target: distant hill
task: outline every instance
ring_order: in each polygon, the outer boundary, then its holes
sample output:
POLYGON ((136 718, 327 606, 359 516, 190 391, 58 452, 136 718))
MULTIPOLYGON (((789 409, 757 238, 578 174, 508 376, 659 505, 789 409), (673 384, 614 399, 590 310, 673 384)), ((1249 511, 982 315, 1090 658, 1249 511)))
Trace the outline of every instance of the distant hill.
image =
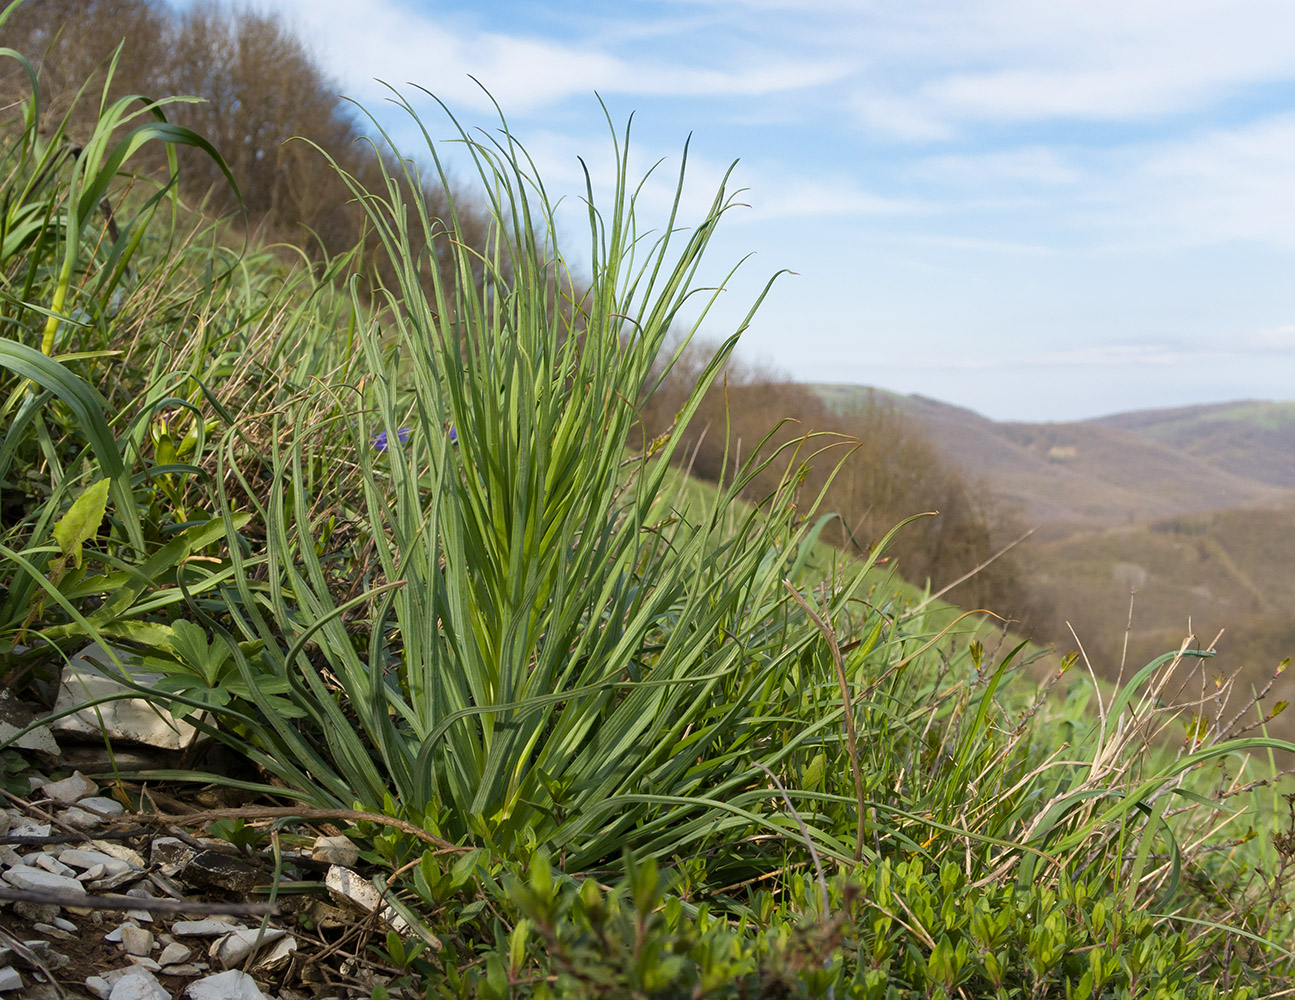
MULTIPOLYGON (((917 395, 905 396, 858 386, 826 385, 815 387, 832 406, 843 409, 875 402, 893 405, 920 422, 946 456, 1041 530, 1022 547, 1029 584, 1050 617, 1027 624, 1035 638, 1066 650, 1081 646, 1096 672, 1109 677, 1128 674, 1160 653, 1176 649, 1190 629, 1203 647, 1225 630, 1207 676, 1241 669, 1240 693, 1264 688, 1281 659, 1295 652, 1295 439, 1295 404, 1251 401, 1124 413, 1078 423, 999 423, 968 410, 917 395)), ((1265 703, 1295 699, 1295 670, 1277 679, 1265 703)), ((1295 711, 1272 721, 1271 733, 1295 739, 1295 711)))
POLYGON ((1295 404, 1243 403, 1124 414, 1091 421, 1060 423, 997 422, 966 409, 918 395, 906 396, 861 386, 821 385, 815 387, 832 406, 843 409, 875 402, 893 405, 919 420, 947 457, 968 472, 981 477, 997 496, 1017 509, 1027 524, 1045 528, 1048 535, 1225 508, 1270 507, 1295 503, 1295 404))
POLYGON ((1090 423, 1131 431, 1188 453, 1223 471, 1274 486, 1295 489, 1295 403, 1263 402, 1232 403, 1124 413, 1102 418, 1090 423))

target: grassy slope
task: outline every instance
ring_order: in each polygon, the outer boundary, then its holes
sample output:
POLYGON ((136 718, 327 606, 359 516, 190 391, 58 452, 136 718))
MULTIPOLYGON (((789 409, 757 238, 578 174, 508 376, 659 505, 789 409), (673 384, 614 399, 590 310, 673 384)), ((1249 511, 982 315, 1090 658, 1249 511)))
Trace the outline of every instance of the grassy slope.
MULTIPOLYGON (((963 608, 931 596, 921 588, 902 579, 902 568, 886 560, 883 556, 869 574, 868 600, 878 606, 889 606, 894 614, 907 614, 920 607, 926 608, 926 622, 931 626, 929 634, 933 637, 944 629, 948 630, 937 644, 949 659, 975 641, 980 642, 995 661, 1020 642, 1022 637, 1011 629, 1012 624, 985 613, 968 614, 963 608)), ((820 541, 815 544, 809 566, 812 575, 824 582, 849 576, 861 562, 856 556, 820 541)), ((679 473, 676 482, 678 508, 685 511, 693 507, 704 509, 714 502, 717 489, 713 484, 679 473)), ((1028 666, 1028 677, 1041 679, 1059 667, 1062 656, 1049 645, 1031 642, 1022 651, 1020 662, 1028 666)), ((739 500, 740 509, 749 509, 749 505, 739 500)))

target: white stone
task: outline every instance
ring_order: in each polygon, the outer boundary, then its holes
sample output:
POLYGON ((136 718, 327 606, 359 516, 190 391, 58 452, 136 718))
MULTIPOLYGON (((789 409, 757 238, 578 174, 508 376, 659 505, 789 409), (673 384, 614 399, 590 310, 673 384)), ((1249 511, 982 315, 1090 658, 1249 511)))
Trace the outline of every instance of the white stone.
POLYGON ((61 755, 61 751, 48 726, 42 725, 28 732, 17 740, 12 738, 23 729, 6 722, 0 721, 0 744, 6 744, 17 748, 45 753, 56 757, 61 755))
POLYGON ((146 873, 140 870, 129 869, 114 874, 109 874, 94 880, 85 880, 91 889, 101 892, 105 892, 116 889, 123 885, 127 885, 137 881, 144 877, 146 873))
POLYGON ((332 865, 327 872, 325 880, 326 886, 334 900, 340 903, 349 903, 366 912, 372 912, 382 905, 381 895, 374 885, 353 871, 337 865, 332 865))
MULTIPOLYGON (((125 740, 171 750, 184 749, 192 743, 198 732, 188 722, 173 719, 166 711, 143 696, 109 701, 65 715, 52 723, 55 732, 65 732, 94 737, 104 733, 113 739, 125 740)), ((58 714, 102 697, 129 693, 134 690, 113 677, 121 671, 110 654, 97 644, 92 644, 75 655, 65 667, 53 714, 58 714)), ((128 673, 136 683, 147 687, 161 678, 162 674, 131 668, 128 673)), ((134 657, 128 651, 114 650, 118 660, 128 665, 134 657)))
POLYGON ((166 945, 156 960, 164 967, 186 963, 191 957, 193 953, 192 949, 178 942, 174 942, 166 945))
POLYGON ((162 967, 157 961, 148 956, 127 955, 128 960, 133 966, 145 969, 155 973, 160 972, 162 967))
POLYGON ((232 928, 240 926, 232 918, 224 917, 211 917, 205 919, 193 921, 177 921, 171 926, 171 931, 174 935, 184 937, 217 937, 228 933, 232 928))
POLYGON ((146 865, 143 856, 136 851, 122 844, 108 841, 92 840, 90 844, 93 850, 109 857, 125 862, 135 869, 144 869, 146 865))
POLYGON ((357 862, 359 856, 358 847, 346 836, 320 836, 313 844, 311 854, 312 859, 318 862, 331 864, 349 868, 357 862))
POLYGON ((72 805, 89 796, 95 795, 98 791, 98 786, 79 771, 75 771, 70 777, 43 785, 40 789, 42 795, 62 805, 72 805))
POLYGON ((0 970, 0 992, 6 992, 21 989, 23 982, 21 975, 12 967, 7 967, 0 970))
POLYGON ((133 966, 127 973, 115 981, 107 1000, 171 1000, 171 995, 148 970, 133 966))
POLYGON ((255 971, 264 972, 272 972, 277 971, 288 964, 298 947, 296 939, 289 935, 281 938, 277 941, 262 955, 256 961, 254 967, 255 971))
POLYGON ((35 922, 32 929, 45 936, 60 940, 70 940, 76 937, 76 934, 63 929, 51 923, 39 922, 35 922))
POLYGON ((150 931, 134 926, 122 926, 120 935, 122 948, 128 955, 141 956, 147 956, 152 951, 154 943, 153 935, 150 931))
POLYGON ((79 849, 70 849, 62 852, 58 857, 61 862, 71 867, 84 870, 90 870, 97 866, 102 866, 105 872, 113 874, 129 870, 133 867, 130 863, 104 853, 100 851, 79 849))
POLYGON ((16 888, 33 891, 66 893, 72 895, 85 896, 85 887, 75 879, 59 875, 37 868, 24 865, 6 870, 2 877, 16 888))
POLYGON ((51 922, 57 927, 67 932, 74 933, 78 931, 77 925, 71 921, 61 917, 57 917, 51 922))
POLYGON ((36 824, 24 819, 12 827, 8 835, 12 837, 47 838, 51 835, 51 824, 36 824))
POLYGON ((86 979, 84 984, 94 995, 102 1000, 107 1000, 111 993, 112 989, 112 984, 105 979, 99 976, 91 976, 86 979))
POLYGON ((76 877, 83 882, 93 882, 101 878, 107 873, 104 864, 97 864, 92 867, 79 873, 76 877))
POLYGON ((59 812, 58 817, 61 823, 81 830, 92 830, 107 824, 108 820, 96 814, 75 806, 59 812))
POLYGON ((80 808, 91 810, 110 816, 119 816, 125 813, 125 807, 117 800, 104 796, 91 796, 79 800, 76 805, 80 808))
POLYGON ((45 853, 36 854, 35 865, 49 872, 71 878, 75 878, 75 871, 51 854, 45 853))
POLYGON ((205 963, 193 964, 191 962, 163 967, 162 971, 164 975, 176 977, 191 978, 199 975, 208 970, 209 966, 205 963))
POLYGON ((286 935, 286 930, 275 928, 237 928, 213 942, 208 950, 209 957, 227 969, 240 964, 254 951, 280 939, 286 935))
POLYGON ((238 970, 230 970, 189 984, 183 995, 190 1000, 265 1000, 264 994, 260 991, 252 977, 238 970))

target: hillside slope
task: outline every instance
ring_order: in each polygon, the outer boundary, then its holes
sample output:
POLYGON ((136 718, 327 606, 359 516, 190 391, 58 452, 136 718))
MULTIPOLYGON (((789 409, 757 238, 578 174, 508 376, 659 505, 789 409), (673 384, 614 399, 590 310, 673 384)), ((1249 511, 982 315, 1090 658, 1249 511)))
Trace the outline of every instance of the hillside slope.
POLYGON ((1295 488, 1295 403, 1243 402, 1116 414, 1089 422, 1096 425, 1130 431, 1181 450, 1225 472, 1266 484, 1286 488, 1295 488))
POLYGON ((1063 423, 999 423, 967 409, 917 395, 903 396, 860 386, 815 386, 836 407, 866 406, 873 402, 892 405, 920 421, 947 458, 968 472, 981 477, 997 496, 1017 509, 1029 526, 1043 527, 1047 536, 1218 509, 1279 506, 1295 500, 1295 404, 1257 404, 1160 412, 1160 416, 1127 414, 1095 421, 1063 423), (1194 413, 1217 409, 1220 415, 1194 413), (1288 423, 1274 414, 1286 414, 1288 408, 1288 423))

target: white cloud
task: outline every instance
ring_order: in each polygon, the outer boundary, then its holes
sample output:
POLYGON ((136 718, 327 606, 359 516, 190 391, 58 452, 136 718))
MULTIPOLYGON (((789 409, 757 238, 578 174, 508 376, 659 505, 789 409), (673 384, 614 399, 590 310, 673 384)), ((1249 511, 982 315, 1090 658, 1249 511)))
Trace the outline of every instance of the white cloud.
POLYGON ((1295 11, 1283 0, 1180 0, 1174 3, 1130 4, 1123 0, 980 0, 952 5, 940 0, 916 0, 900 9, 870 7, 836 38, 859 45, 871 68, 849 105, 865 126, 892 130, 900 138, 939 138, 982 122, 1016 123, 1071 119, 1115 122, 1190 111, 1225 100, 1253 85, 1292 80, 1295 75, 1295 11))
POLYGON ((398 86, 414 82, 451 104, 485 110, 491 106, 482 86, 512 115, 526 114, 576 95, 628 93, 652 96, 760 96, 829 84, 849 74, 853 67, 847 58, 786 59, 771 50, 758 59, 726 60, 722 47, 714 47, 708 66, 656 56, 624 55, 602 49, 590 39, 565 40, 481 30, 462 21, 419 11, 390 0, 370 0, 362 5, 346 0, 278 0, 272 6, 296 22, 320 50, 323 62, 364 100, 387 97, 387 91, 372 82, 374 77, 398 86))

